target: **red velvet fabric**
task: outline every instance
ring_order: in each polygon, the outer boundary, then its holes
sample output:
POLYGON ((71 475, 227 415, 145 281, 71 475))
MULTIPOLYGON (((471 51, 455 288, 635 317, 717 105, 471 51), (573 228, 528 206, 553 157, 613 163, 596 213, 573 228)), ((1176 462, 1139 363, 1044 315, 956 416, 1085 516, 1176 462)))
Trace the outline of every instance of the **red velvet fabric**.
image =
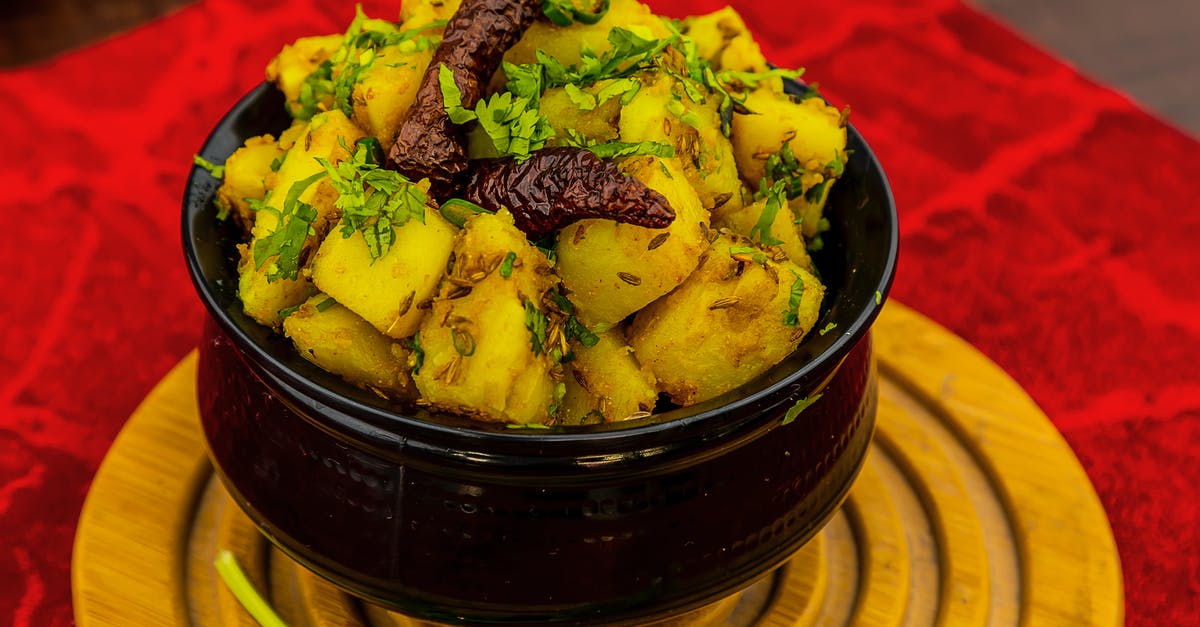
MULTIPOLYGON (((1194 625, 1200 591, 1197 494, 1200 404, 1200 298, 1194 290, 1200 237, 1200 145, 1144 112, 1124 97, 1088 79, 957 0, 866 0, 838 3, 735 1, 774 62, 805 67, 835 104, 852 103, 854 122, 879 154, 892 180, 902 220, 902 264, 893 295, 969 340, 1018 379, 1064 433, 1085 465, 1107 509, 1122 556, 1130 625, 1194 625)), ((206 0, 159 21, 45 64, 0 74, 1 189, 0 300, 0 623, 41 626, 71 623, 69 571, 74 526, 91 477, 122 423, 147 392, 196 342, 203 314, 185 273, 178 238, 181 193, 192 155, 224 110, 262 78, 265 62, 286 42, 303 35, 341 30, 354 11, 351 3, 206 0)), ((676 16, 718 8, 718 1, 658 0, 655 8, 676 16)), ((395 16, 396 2, 367 2, 371 15, 395 16)))

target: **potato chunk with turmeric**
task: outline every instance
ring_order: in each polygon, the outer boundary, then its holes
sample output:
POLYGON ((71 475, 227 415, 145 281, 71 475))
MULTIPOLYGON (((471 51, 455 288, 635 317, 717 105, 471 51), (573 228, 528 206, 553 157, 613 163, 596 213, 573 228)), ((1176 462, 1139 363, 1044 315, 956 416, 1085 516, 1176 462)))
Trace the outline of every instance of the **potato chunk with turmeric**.
POLYGON ((706 245, 704 235, 709 217, 675 159, 637 157, 626 161, 622 166, 628 173, 665 197, 676 215, 671 225, 665 229, 652 229, 600 219, 581 220, 562 229, 557 242, 558 273, 577 308, 577 316, 586 324, 615 323, 675 288, 694 270, 706 245))
POLYGON ((575 358, 567 364, 566 388, 561 410, 561 423, 569 425, 592 424, 621 421, 653 411, 658 395, 652 374, 640 366, 620 329, 612 329, 598 335, 595 346, 573 346, 575 358))
MULTIPOLYGON (((301 135, 287 152, 274 179, 274 185, 266 197, 265 207, 256 213, 250 244, 241 247, 242 257, 239 267, 239 294, 247 314, 263 325, 279 328, 282 321, 278 311, 302 302, 311 292, 311 284, 305 277, 271 279, 277 269, 275 255, 256 263, 253 249, 259 241, 269 237, 280 226, 280 217, 293 186, 321 172, 323 167, 314 159, 320 156, 335 164, 351 156, 348 150, 363 134, 341 111, 331 111, 314 116, 301 135)), ((338 194, 326 183, 313 180, 298 196, 297 200, 310 205, 316 211, 299 259, 304 262, 317 247, 330 225, 330 220, 336 211, 334 204, 338 194)))
POLYGON ((333 297, 387 335, 396 338, 406 338, 416 332, 422 313, 417 306, 433 296, 445 269, 457 231, 435 210, 426 210, 424 222, 413 219, 394 229, 394 241, 383 256, 374 259, 361 232, 355 230, 350 237, 343 237, 340 227, 332 231, 323 241, 312 263, 312 279, 317 288, 333 297))
POLYGON ((643 363, 655 374, 660 389, 681 405, 692 405, 720 395, 754 379, 792 352, 817 320, 825 288, 815 276, 791 262, 773 260, 749 241, 725 231, 712 243, 699 267, 678 289, 637 313, 630 330, 630 343, 643 363))
POLYGON ((411 382, 408 375, 407 353, 401 345, 381 334, 365 321, 324 294, 316 294, 303 303, 283 321, 284 333, 291 339, 302 356, 325 370, 341 376, 354 385, 395 396, 405 396, 411 392, 411 382))
POLYGON ((273 166, 278 169, 280 160, 285 152, 271 134, 249 138, 243 146, 234 152, 225 162, 225 175, 221 186, 217 191, 215 203, 219 210, 232 213, 239 222, 247 228, 253 224, 254 217, 247 200, 262 200, 267 193, 268 181, 274 173, 273 166))
POLYGON ((546 293, 553 288, 552 271, 545 256, 526 241, 525 235, 514 227, 511 216, 504 210, 498 214, 478 214, 469 218, 454 244, 453 263, 427 316, 422 320, 416 341, 425 353, 423 363, 413 378, 424 402, 440 409, 469 416, 485 421, 523 424, 548 422, 558 386, 550 374, 556 366, 550 352, 565 341, 562 334, 563 320, 542 304, 546 293))

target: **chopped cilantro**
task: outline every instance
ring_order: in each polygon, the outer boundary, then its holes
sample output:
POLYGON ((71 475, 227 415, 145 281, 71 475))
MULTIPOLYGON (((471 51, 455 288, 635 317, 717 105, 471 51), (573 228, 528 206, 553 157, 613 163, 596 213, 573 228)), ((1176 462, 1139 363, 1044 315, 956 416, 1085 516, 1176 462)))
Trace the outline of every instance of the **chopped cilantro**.
POLYGON ((404 341, 403 344, 412 351, 408 363, 412 375, 417 375, 423 365, 425 354, 420 341, 420 335, 419 331, 410 338, 404 341))
POLYGON ((250 204, 258 212, 269 211, 276 213, 278 217, 278 223, 273 231, 254 242, 252 249, 254 263, 257 268, 261 268, 273 257, 277 258, 267 269, 267 281, 271 282, 281 279, 296 279, 299 271, 299 259, 304 245, 312 230, 311 226, 317 216, 317 211, 309 204, 299 200, 300 195, 315 182, 326 176, 325 172, 319 172, 292 185, 287 194, 281 210, 277 210, 257 201, 250 204))
POLYGON ((784 311, 784 325, 793 327, 798 326, 799 320, 798 314, 805 287, 804 282, 801 276, 793 270, 794 280, 789 291, 788 309, 784 311))
POLYGON ((568 317, 565 327, 565 332, 568 338, 572 338, 576 339, 584 346, 590 348, 595 346, 599 341, 599 336, 591 331, 584 325, 573 315, 568 317))
POLYGON ((525 326, 529 330, 531 337, 531 350, 535 355, 546 354, 547 328, 547 319, 544 313, 539 310, 532 300, 527 298, 525 301, 525 326))
POLYGON ((674 36, 662 39, 646 39, 627 29, 615 27, 608 32, 608 40, 613 46, 602 55, 598 56, 590 49, 581 49, 581 60, 579 64, 567 66, 540 50, 536 52, 538 63, 544 67, 547 88, 572 84, 582 88, 602 80, 628 77, 639 70, 653 65, 655 57, 670 44, 678 39, 674 36))
POLYGON ((591 10, 581 10, 576 7, 574 0, 542 0, 542 6, 543 14, 556 26, 564 27, 576 22, 589 25, 597 23, 609 10, 610 0, 602 0, 599 6, 591 10))
POLYGON ((503 61, 502 67, 507 80, 505 89, 517 96, 533 100, 540 99, 545 89, 545 78, 544 67, 540 64, 526 64, 518 65, 503 61))
POLYGON ((822 397, 822 392, 809 397, 804 397, 799 400, 790 408, 786 412, 781 422, 781 425, 787 425, 794 421, 799 415, 802 412, 817 401, 822 397))
POLYGON ((464 227, 467 220, 471 215, 482 213, 493 213, 486 209, 465 199, 451 198, 445 202, 439 207, 439 211, 444 218, 451 223, 460 228, 464 227))
POLYGON ((335 166, 325 159, 315 158, 324 170, 318 176, 326 176, 339 195, 334 205, 342 212, 342 237, 349 237, 357 231, 362 233, 372 259, 378 259, 387 253, 395 240, 395 229, 414 219, 424 223, 425 207, 429 200, 425 191, 397 172, 380 168, 375 162, 373 141, 368 139, 357 142, 353 157, 335 166))
POLYGON ((513 265, 517 257, 516 253, 510 250, 505 256, 499 268, 499 272, 502 278, 507 279, 511 277, 513 270, 513 265))
POLYGON ((333 297, 327 297, 326 299, 315 305, 315 307, 318 312, 324 312, 338 303, 333 297))
POLYGON ((779 211, 787 205, 785 194, 786 182, 778 181, 768 190, 764 207, 755 225, 749 233, 750 237, 767 246, 783 244, 782 240, 773 236, 771 229, 779 211))
POLYGON ((837 323, 830 322, 821 329, 820 328, 819 335, 823 336, 837 327, 837 323))
POLYGON ((218 553, 214 565, 220 577, 229 590, 259 625, 263 627, 286 627, 285 624, 249 580, 240 566, 232 552, 226 549, 222 549, 218 553))
POLYGON ((451 70, 443 64, 439 69, 439 82, 445 110, 452 122, 461 125, 475 120, 490 138, 498 156, 510 156, 520 162, 528 158, 531 152, 544 147, 546 141, 554 135, 553 129, 538 108, 538 101, 528 97, 516 96, 508 91, 498 93, 485 100, 480 98, 473 111, 463 106, 461 91, 455 81, 451 70))
POLYGON ((286 153, 283 155, 272 160, 269 167, 272 172, 278 172, 283 163, 286 153))
POLYGON ((278 314, 281 320, 285 319, 297 311, 304 303, 303 301, 295 305, 283 308, 278 311, 278 314))
POLYGON ((653 141, 633 142, 614 141, 599 143, 572 129, 568 129, 562 143, 568 145, 586 148, 600 158, 612 158, 642 155, 650 155, 662 158, 674 157, 676 153, 674 147, 668 144, 653 141))
POLYGON ((219 180, 223 179, 224 171, 224 165, 218 165, 211 162, 197 154, 193 156, 193 164, 207 171, 214 178, 219 180))
POLYGON ((293 118, 307 120, 332 106, 339 109, 349 117, 353 115, 352 93, 354 87, 373 64, 383 48, 395 47, 404 52, 413 52, 434 48, 441 38, 422 35, 425 30, 446 25, 446 21, 438 21, 413 29, 400 31, 390 22, 367 18, 360 4, 356 9, 356 16, 344 33, 340 47, 303 80, 297 102, 292 109, 293 118))

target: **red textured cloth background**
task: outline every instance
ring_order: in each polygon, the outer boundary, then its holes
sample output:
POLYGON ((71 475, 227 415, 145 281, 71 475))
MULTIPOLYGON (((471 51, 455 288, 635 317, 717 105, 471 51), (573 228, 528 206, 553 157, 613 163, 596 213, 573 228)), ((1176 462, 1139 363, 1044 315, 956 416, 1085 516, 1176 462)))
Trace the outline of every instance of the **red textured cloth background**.
MULTIPOLYGON (((1200 408, 1200 298, 1193 286, 1200 266, 1200 143, 1140 111, 1123 96, 1096 84, 957 0, 858 0, 847 3, 738 1, 737 5, 775 63, 803 67, 836 105, 853 104, 852 120, 872 144, 889 173, 901 215, 901 270, 892 295, 972 342, 1026 388, 1074 446, 1108 511, 1122 558, 1130 625, 1195 625, 1200 584, 1197 496, 1200 408)), ((191 157, 222 113, 262 78, 264 65, 283 44, 299 36, 342 30, 354 11, 351 2, 206 0, 159 21, 45 64, 0 74, 0 194, 0 625, 63 625, 72 622, 69 577, 73 529, 91 477, 123 422, 148 391, 196 343, 203 313, 186 276, 179 243, 180 198, 191 157)), ((653 6, 675 17, 719 8, 718 1, 660 0, 653 6)), ((395 16, 398 2, 368 2, 371 15, 395 16)))

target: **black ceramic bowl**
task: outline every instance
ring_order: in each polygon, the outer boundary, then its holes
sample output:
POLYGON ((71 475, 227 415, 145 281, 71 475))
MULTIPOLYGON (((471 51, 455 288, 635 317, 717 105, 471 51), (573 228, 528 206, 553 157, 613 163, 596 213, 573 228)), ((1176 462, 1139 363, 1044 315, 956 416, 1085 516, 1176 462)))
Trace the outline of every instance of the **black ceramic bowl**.
MULTIPOLYGON (((884 174, 861 135, 849 129, 850 165, 829 199, 827 245, 814 258, 829 289, 818 329, 835 322, 834 331, 808 337, 793 355, 764 376, 711 402, 634 422, 554 431, 509 431, 470 426, 461 420, 405 410, 342 382, 301 358, 287 341, 246 317, 236 294, 236 238, 231 226, 217 221, 211 200, 218 183, 198 168, 189 178, 183 204, 183 247, 197 292, 208 310, 197 380, 199 408, 213 463, 229 492, 272 542, 301 563, 354 594, 417 616, 444 622, 580 623, 644 621, 680 614, 734 594, 779 566, 816 533, 839 506, 863 461, 871 437, 876 407, 875 370, 868 331, 894 275, 898 240, 895 208, 884 174), (789 425, 781 424, 784 413, 799 399, 822 396, 789 425)), ((220 122, 199 152, 219 163, 250 136, 282 130, 288 122, 280 93, 264 84, 246 96, 220 122)))

